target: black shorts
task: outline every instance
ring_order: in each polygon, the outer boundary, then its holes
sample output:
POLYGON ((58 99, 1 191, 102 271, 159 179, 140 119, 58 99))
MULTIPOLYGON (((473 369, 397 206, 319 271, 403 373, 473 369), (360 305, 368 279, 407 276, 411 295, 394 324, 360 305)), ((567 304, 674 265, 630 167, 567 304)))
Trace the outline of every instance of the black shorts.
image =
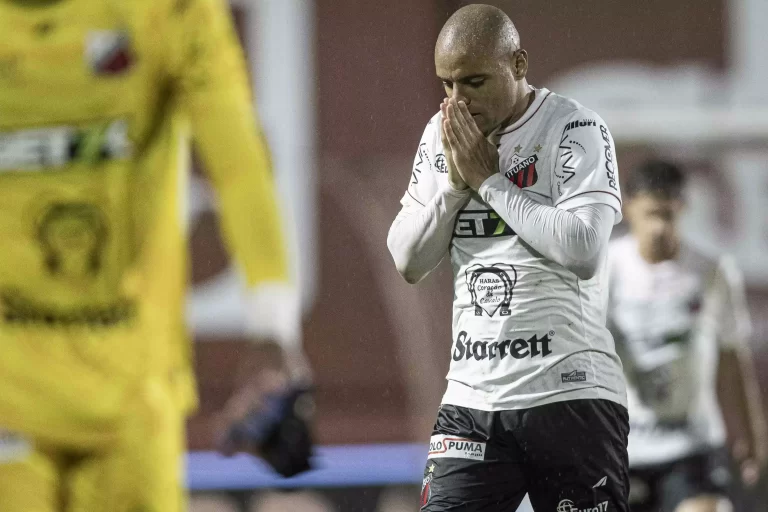
POLYGON ((448 511, 477 512, 514 512, 527 492, 534 510, 542 512, 628 512, 629 481, 628 476, 627 437, 629 430, 627 410, 619 404, 605 400, 590 399, 560 402, 528 409, 490 412, 449 405, 441 406, 434 429, 422 485, 421 510, 429 512, 448 511))
POLYGON ((640 469, 630 468, 630 498, 633 512, 655 511, 666 512, 673 512, 682 501, 699 496, 706 495, 728 497, 732 482, 729 457, 726 448, 719 448, 671 462, 640 469))

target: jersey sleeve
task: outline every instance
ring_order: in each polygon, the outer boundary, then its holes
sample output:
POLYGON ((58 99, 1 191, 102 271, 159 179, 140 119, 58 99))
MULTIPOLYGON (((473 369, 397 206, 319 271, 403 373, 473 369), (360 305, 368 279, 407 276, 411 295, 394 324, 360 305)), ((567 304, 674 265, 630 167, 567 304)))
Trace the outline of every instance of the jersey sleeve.
POLYGON ((714 276, 713 289, 715 303, 713 323, 716 328, 719 345, 724 348, 733 348, 748 343, 751 333, 751 324, 742 274, 733 258, 729 256, 725 256, 720 259, 714 276))
POLYGON ((441 115, 439 113, 431 118, 424 131, 418 146, 406 192, 401 201, 404 207, 412 206, 416 207, 426 205, 438 191, 438 182, 436 174, 443 173, 447 174, 447 167, 444 154, 443 154, 439 128, 441 115))
POLYGON ((284 281, 288 279, 288 267, 268 149, 260 129, 251 97, 246 65, 235 31, 226 0, 178 0, 172 14, 172 53, 170 61, 175 91, 180 99, 181 106, 190 118, 195 146, 203 160, 205 169, 218 198, 222 229, 231 254, 243 272, 248 286, 254 286, 263 282, 284 281))
POLYGON ((619 223, 622 218, 621 206, 622 206, 614 142, 605 122, 594 112, 581 108, 566 116, 554 127, 559 138, 557 142, 557 153, 551 181, 551 193, 556 207, 563 209, 570 209, 588 204, 598 203, 610 205, 617 212, 614 223, 619 223))
POLYGON ((178 0, 172 15, 173 50, 170 62, 174 88, 181 106, 190 120, 195 147, 202 158, 207 175, 216 193, 222 234, 230 254, 245 282, 246 331, 254 340, 268 339, 279 342, 283 347, 295 347, 300 341, 301 310, 299 291, 292 279, 269 152, 252 100, 246 64, 234 27, 227 0, 178 0))

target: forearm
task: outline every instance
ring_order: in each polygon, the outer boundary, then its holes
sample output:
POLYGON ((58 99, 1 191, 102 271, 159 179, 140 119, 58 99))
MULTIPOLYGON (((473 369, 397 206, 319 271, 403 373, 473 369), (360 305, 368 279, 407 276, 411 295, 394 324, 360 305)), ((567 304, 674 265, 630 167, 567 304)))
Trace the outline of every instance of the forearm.
POLYGON ((528 244, 547 258, 569 269, 581 278, 588 279, 593 276, 598 266, 603 249, 607 244, 612 229, 614 212, 610 206, 599 204, 582 206, 573 210, 565 210, 540 204, 530 198, 501 175, 494 175, 486 180, 479 190, 480 195, 512 229, 528 244))
POLYGON ((449 248, 458 211, 469 200, 469 192, 461 192, 442 188, 426 205, 418 208, 403 208, 397 216, 390 229, 387 240, 387 244, 399 272, 407 282, 413 284, 419 281, 438 265, 449 248))
POLYGON ((762 394, 755 373, 755 369, 750 359, 748 363, 742 365, 743 367, 742 372, 745 391, 749 405, 750 423, 751 431, 754 445, 753 450, 759 459, 764 461, 768 459, 768 427, 765 408, 763 406, 762 394))
POLYGON ((766 420, 759 389, 748 347, 721 349, 718 371, 718 392, 720 404, 724 414, 730 419, 729 423, 735 430, 731 432, 732 441, 746 443, 749 456, 766 457, 766 434, 766 420))
POLYGON ((762 397, 753 362, 751 351, 747 345, 738 349, 738 363, 740 382, 743 390, 744 402, 743 412, 746 416, 745 420, 749 426, 751 445, 751 454, 761 460, 768 458, 768 429, 762 397))

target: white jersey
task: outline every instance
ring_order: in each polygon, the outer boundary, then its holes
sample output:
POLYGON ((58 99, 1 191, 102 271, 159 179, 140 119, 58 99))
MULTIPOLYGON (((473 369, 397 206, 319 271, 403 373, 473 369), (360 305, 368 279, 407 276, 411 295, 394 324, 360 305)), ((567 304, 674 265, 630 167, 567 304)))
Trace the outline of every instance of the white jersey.
MULTIPOLYGON (((450 247, 455 280, 452 357, 444 403, 489 411, 526 408, 564 400, 600 398, 626 404, 623 372, 610 333, 606 327, 607 275, 603 261, 595 278, 582 280, 562 266, 543 257, 520 238, 478 194, 474 193, 458 214, 450 247)), ((621 217, 621 203, 613 140, 603 119, 576 102, 543 89, 535 89, 535 99, 521 119, 493 136, 500 153, 500 172, 536 202, 564 210, 595 203, 606 204, 616 210, 617 223, 621 217)), ((402 201, 405 207, 426 204, 440 188, 447 187, 447 170, 440 134, 440 113, 430 120, 419 145, 410 185, 402 201)))
POLYGON ((748 339, 750 326, 741 277, 731 259, 706 257, 685 244, 676 259, 653 264, 646 262, 639 254, 636 240, 628 235, 611 243, 609 257, 611 292, 609 323, 624 363, 628 381, 628 405, 630 421, 629 452, 630 465, 637 467, 670 462, 703 450, 723 445, 725 438, 724 426, 717 400, 716 377, 719 350, 723 347, 734 347, 748 339))

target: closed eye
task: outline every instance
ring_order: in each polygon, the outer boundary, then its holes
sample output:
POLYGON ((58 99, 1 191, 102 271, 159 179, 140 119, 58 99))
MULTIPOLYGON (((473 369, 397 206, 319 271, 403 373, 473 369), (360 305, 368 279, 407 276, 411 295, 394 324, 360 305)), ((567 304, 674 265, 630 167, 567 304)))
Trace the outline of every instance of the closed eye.
MULTIPOLYGON (((477 75, 468 77, 458 80, 460 84, 476 89, 484 85, 487 79, 487 76, 481 76, 477 75)), ((453 90, 454 82, 449 80, 442 80, 442 83, 446 90, 453 90)))

